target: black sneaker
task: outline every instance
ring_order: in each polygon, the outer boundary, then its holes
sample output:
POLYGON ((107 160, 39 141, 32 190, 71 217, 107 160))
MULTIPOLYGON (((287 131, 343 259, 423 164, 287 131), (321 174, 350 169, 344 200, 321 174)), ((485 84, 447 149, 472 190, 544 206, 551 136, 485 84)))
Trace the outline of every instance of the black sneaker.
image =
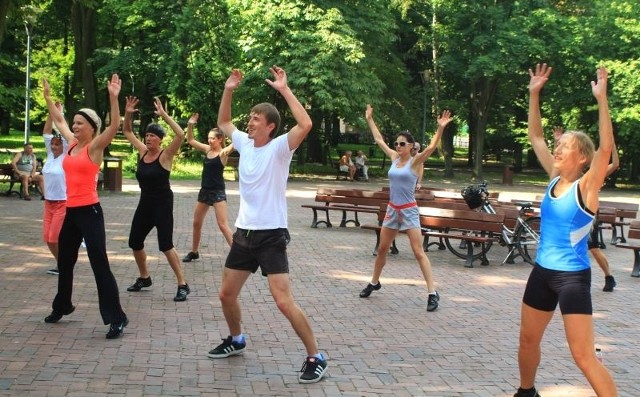
POLYGON ((225 339, 223 339, 223 343, 219 345, 208 353, 207 356, 214 359, 219 358, 225 358, 230 356, 239 354, 243 353, 246 347, 246 341, 241 343, 232 341, 232 336, 229 336, 225 339))
POLYGON ((435 294, 429 294, 428 299, 427 312, 431 312, 435 311, 438 307, 439 297, 439 295, 436 290, 435 294))
POLYGON ((136 292, 141 290, 142 288, 149 287, 152 285, 152 281, 150 276, 146 278, 137 278, 135 283, 131 285, 131 286, 127 288, 127 291, 132 292, 136 292))
POLYGON ((320 381, 324 375, 327 369, 328 365, 326 360, 311 356, 307 357, 300 372, 299 381, 301 383, 314 383, 320 381))
POLYGON ((71 307, 72 308, 65 312, 55 310, 55 308, 51 313, 51 314, 44 319, 45 323, 57 323, 64 315, 68 315, 74 312, 75 308, 75 306, 71 306, 71 307))
POLYGON ((526 390, 519 388, 514 397, 541 397, 537 392, 535 388, 530 389, 526 390))
POLYGON ((107 340, 108 339, 114 339, 119 337, 123 334, 124 330, 124 329, 128 324, 129 323, 128 318, 125 318, 123 322, 117 323, 112 323, 110 326, 109 330, 106 335, 107 340))
POLYGON ((359 296, 362 298, 366 298, 370 296, 373 290, 374 291, 380 290, 381 286, 381 282, 378 282, 377 285, 373 285, 370 283, 360 292, 359 296))
POLYGON ((52 268, 54 269, 50 269, 46 271, 47 274, 54 275, 59 275, 59 272, 57 268, 52 268))
POLYGON ((612 292, 614 288, 617 284, 613 276, 609 275, 611 276, 605 276, 605 285, 603 289, 603 291, 608 292, 612 292))
POLYGON ((190 262, 194 260, 199 259, 199 254, 200 253, 191 251, 184 257, 183 256, 182 262, 190 262))
POLYGON ((187 297, 187 296, 190 292, 190 289, 187 283, 184 285, 179 285, 178 288, 176 296, 172 299, 177 302, 183 301, 186 301, 187 297))

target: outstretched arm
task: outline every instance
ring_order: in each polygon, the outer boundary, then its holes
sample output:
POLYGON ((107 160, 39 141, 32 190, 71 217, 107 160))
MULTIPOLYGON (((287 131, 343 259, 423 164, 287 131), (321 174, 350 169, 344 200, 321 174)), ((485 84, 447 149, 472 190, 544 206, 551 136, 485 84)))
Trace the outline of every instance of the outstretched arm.
POLYGON ((365 118, 373 136, 376 143, 387 156, 391 158, 392 161, 398 157, 398 153, 387 145, 382 135, 377 127, 373 118, 373 107, 368 103, 365 113, 365 118))
POLYGON ((237 69, 233 69, 225 84, 219 108, 217 124, 219 129, 227 136, 230 137, 236 128, 232 123, 231 106, 233 91, 238 88, 242 80, 243 76, 241 71, 237 69))
POLYGON ((50 93, 50 87, 48 81, 45 79, 43 79, 43 92, 46 103, 49 111, 49 115, 59 130, 64 139, 69 143, 73 142, 74 136, 69 127, 62 113, 62 107, 58 108, 51 98, 50 93))
POLYGON ((140 154, 145 153, 147 149, 146 145, 139 139, 136 136, 133 131, 132 123, 133 115, 138 111, 137 106, 139 102, 138 98, 131 96, 126 96, 125 113, 123 127, 123 133, 125 137, 140 154))
POLYGON ((199 119, 199 113, 194 113, 188 121, 186 136, 187 143, 195 149, 206 153, 210 150, 210 146, 200 142, 195 139, 193 129, 197 123, 199 119))
POLYGON ((287 77, 285 70, 275 65, 269 69, 273 76, 274 80, 265 80, 268 84, 282 95, 289 107, 296 122, 296 124, 288 133, 287 137, 290 150, 297 149, 306 137, 312 128, 312 121, 305 109, 288 86, 287 77))
POLYGON ((435 151, 444 131, 446 127, 452 120, 450 111, 446 110, 437 118, 438 127, 428 146, 426 146, 424 150, 416 155, 414 160, 414 164, 418 163, 422 163, 435 151))
POLYGON ((583 192, 583 198, 587 207, 593 210, 597 210, 599 193, 601 187, 607 174, 607 170, 612 154, 612 150, 614 145, 612 124, 609 111, 607 95, 607 84, 608 76, 607 71, 603 66, 597 70, 597 82, 591 82, 593 94, 598 104, 599 120, 599 146, 594 155, 589 168, 582 179, 580 188, 583 192))
POLYGON ((110 103, 110 124, 104 131, 96 136, 92 141, 89 148, 90 153, 90 157, 99 164, 102 162, 103 151, 111 142, 115 136, 120 125, 120 117, 118 97, 121 89, 121 80, 117 74, 113 74, 107 85, 110 103))
POLYGON ((162 156, 165 156, 165 160, 172 161, 173 157, 177 154, 184 139, 184 132, 177 122, 176 122, 168 115, 163 106, 159 98, 155 97, 154 99, 155 113, 159 116, 170 126, 174 133, 174 136, 171 142, 166 148, 163 152, 162 156))
POLYGON ((530 141, 535 153, 544 169, 550 178, 555 177, 555 172, 553 168, 553 156, 544 138, 540 108, 540 93, 545 84, 548 80, 553 69, 545 64, 537 64, 535 72, 529 69, 530 81, 528 88, 530 95, 529 102, 528 125, 528 133, 530 141))
POLYGON ((608 177, 609 176, 619 168, 619 156, 617 150, 617 148, 614 141, 612 148, 612 160, 610 164, 608 165, 607 170, 606 176, 608 177))

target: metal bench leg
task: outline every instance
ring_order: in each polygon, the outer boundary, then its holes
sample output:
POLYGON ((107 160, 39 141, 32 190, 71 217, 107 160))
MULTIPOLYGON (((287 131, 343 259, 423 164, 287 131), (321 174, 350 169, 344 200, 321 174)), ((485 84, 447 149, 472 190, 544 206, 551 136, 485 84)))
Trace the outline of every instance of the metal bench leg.
POLYGON ((618 242, 617 231, 616 225, 612 225, 612 236, 610 244, 614 245, 618 242))
POLYGON ((390 254, 395 255, 397 255, 399 252, 398 247, 397 249, 395 238, 392 243, 392 245, 390 249, 390 254))
POLYGON ((638 250, 634 249, 634 266, 632 271, 631 274, 632 277, 640 277, 640 250, 638 250))
POLYGON ((373 252, 373 256, 377 256, 378 248, 379 248, 380 238, 380 230, 376 230, 376 243, 373 252))
POLYGON ((620 225, 620 237, 618 237, 620 243, 626 243, 626 240, 624 236, 624 226, 622 225, 620 225))
POLYGON ((467 241, 466 247, 467 245, 467 255, 465 265, 465 267, 469 268, 473 268, 473 244, 468 242, 467 241))

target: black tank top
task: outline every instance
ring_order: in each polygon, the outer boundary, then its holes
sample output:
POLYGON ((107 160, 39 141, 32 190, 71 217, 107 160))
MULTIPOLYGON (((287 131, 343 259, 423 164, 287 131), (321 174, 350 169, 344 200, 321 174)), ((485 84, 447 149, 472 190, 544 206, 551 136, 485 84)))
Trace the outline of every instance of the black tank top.
POLYGON ((201 185, 202 188, 217 190, 225 190, 225 185, 224 181, 223 174, 224 167, 222 163, 219 155, 211 159, 205 156, 203 163, 203 167, 201 185))
POLYGON ((141 195, 147 196, 150 195, 157 195, 171 191, 171 189, 169 181, 170 171, 163 168, 159 160, 160 155, 152 163, 145 163, 143 160, 148 152, 139 159, 136 172, 136 179, 138 180, 141 191, 141 195))

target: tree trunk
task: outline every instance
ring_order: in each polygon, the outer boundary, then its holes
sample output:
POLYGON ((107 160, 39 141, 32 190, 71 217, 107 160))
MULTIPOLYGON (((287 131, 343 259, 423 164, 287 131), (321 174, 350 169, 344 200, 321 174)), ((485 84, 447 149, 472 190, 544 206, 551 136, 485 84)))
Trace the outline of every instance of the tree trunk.
POLYGON ((473 176, 475 180, 483 180, 482 164, 484 148, 484 140, 486 132, 486 127, 488 119, 489 110, 494 101, 495 96, 497 89, 497 81, 493 79, 482 77, 478 80, 472 81, 471 94, 471 107, 476 123, 474 127, 475 137, 475 145, 474 152, 475 154, 473 176))
POLYGON ((99 115, 101 113, 98 108, 97 86, 91 59, 96 48, 96 13, 95 9, 89 8, 80 2, 74 1, 72 6, 71 23, 75 39, 74 43, 75 51, 75 63, 74 68, 77 73, 75 77, 76 82, 81 82, 81 86, 84 91, 84 106, 94 109, 99 115))
POLYGON ((4 35, 6 31, 8 18, 7 17, 11 3, 11 1, 5 0, 1 0, 0 3, 0 45, 1 47, 4 37, 4 35))
POLYGON ((442 142, 442 155, 444 159, 444 177, 449 178, 454 178, 453 164, 454 146, 453 142, 457 129, 454 121, 446 127, 441 140, 442 142))

